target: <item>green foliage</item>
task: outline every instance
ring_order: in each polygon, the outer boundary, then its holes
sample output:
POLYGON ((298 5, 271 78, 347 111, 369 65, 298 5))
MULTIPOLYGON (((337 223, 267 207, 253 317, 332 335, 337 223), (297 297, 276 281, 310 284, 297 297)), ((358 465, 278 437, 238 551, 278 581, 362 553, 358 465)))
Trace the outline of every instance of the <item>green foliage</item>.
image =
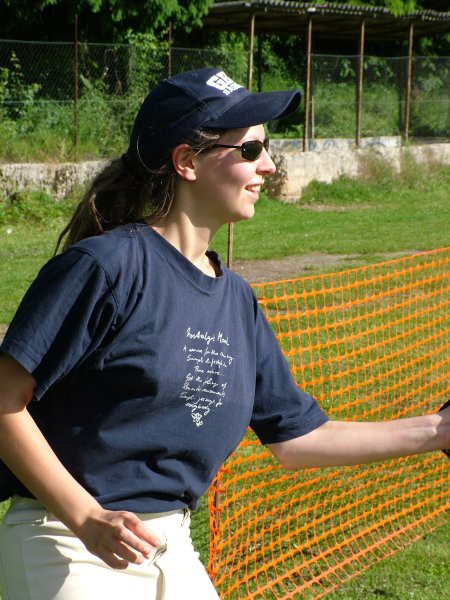
POLYGON ((17 119, 27 117, 30 106, 32 106, 41 87, 36 83, 28 84, 25 82, 21 64, 15 52, 12 52, 10 58, 10 68, 0 68, 0 101, 4 106, 3 110, 6 112, 6 116, 12 119, 17 119))
POLYGON ((85 158, 107 157, 123 152, 124 145, 131 119, 130 107, 134 115, 139 103, 136 99, 133 103, 129 97, 111 99, 105 89, 105 84, 100 81, 91 82, 83 78, 83 86, 78 108, 79 112, 79 150, 85 158))
POLYGON ((246 85, 248 64, 248 37, 240 32, 220 32, 217 36, 215 42, 211 45, 214 49, 209 56, 207 63, 208 65, 221 66, 230 76, 241 84, 246 85))
POLYGON ((36 0, 32 3, 28 0, 4 0, 2 11, 2 24, 0 30, 0 37, 12 39, 36 39, 36 29, 40 32, 40 39, 69 40, 73 38, 73 26, 75 14, 79 16, 79 33, 82 39, 111 42, 123 42, 129 30, 147 33, 155 33, 167 29, 168 22, 172 21, 174 28, 189 32, 195 27, 199 27, 213 0, 36 0))
POLYGON ((18 192, 0 200, 0 225, 6 225, 11 226, 23 223, 29 224, 46 222, 51 220, 60 219, 68 219, 72 213, 74 208, 74 203, 73 199, 60 202, 56 202, 47 194, 43 192, 24 191, 18 192))
POLYGON ((49 102, 31 105, 27 117, 15 120, 4 118, 0 123, 0 160, 7 162, 42 162, 48 160, 54 160, 63 161, 73 159, 73 105, 62 104, 55 102, 49 102))
POLYGON ((133 93, 137 93, 140 98, 159 82, 165 74, 168 60, 168 52, 169 48, 167 39, 161 39, 153 33, 134 33, 130 31, 127 35, 127 41, 131 44, 129 69, 130 77, 129 82, 129 86, 133 93))

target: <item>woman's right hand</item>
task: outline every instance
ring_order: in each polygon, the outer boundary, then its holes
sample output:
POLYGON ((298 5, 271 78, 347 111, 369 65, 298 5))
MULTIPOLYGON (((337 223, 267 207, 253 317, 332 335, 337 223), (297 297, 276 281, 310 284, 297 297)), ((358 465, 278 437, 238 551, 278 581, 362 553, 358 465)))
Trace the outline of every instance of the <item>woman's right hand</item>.
POLYGON ((110 511, 100 507, 92 512, 79 527, 73 527, 74 532, 81 540, 89 551, 100 558, 109 566, 115 569, 125 569, 130 563, 141 564, 148 559, 157 547, 162 545, 161 541, 135 514, 125 511, 110 511))
POLYGON ((160 545, 160 541, 137 516, 130 512, 105 510, 72 476, 61 463, 50 447, 28 411, 26 406, 31 401, 36 383, 33 377, 18 363, 11 357, 0 353, 0 457, 11 470, 44 506, 79 537, 89 551, 96 555, 112 568, 123 569, 130 563, 140 564, 154 551, 152 547, 160 545))

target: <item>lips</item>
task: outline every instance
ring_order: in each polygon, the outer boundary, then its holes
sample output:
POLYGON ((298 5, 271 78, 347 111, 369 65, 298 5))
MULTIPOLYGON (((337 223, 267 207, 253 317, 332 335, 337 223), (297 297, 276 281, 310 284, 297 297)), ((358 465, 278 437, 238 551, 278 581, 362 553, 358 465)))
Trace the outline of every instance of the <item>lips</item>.
POLYGON ((261 191, 262 183, 263 182, 260 182, 256 183, 250 184, 244 187, 248 191, 258 193, 261 191))

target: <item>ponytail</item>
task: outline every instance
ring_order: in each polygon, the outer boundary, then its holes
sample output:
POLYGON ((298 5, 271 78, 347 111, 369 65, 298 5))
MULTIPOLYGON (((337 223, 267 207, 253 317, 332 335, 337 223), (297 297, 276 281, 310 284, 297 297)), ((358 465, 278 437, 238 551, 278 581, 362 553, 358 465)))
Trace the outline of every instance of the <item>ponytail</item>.
MULTIPOLYGON (((173 204, 178 176, 170 159, 156 171, 150 171, 143 165, 133 164, 125 155, 109 162, 90 184, 83 198, 76 208, 69 222, 58 237, 55 254, 61 246, 63 251, 81 240, 91 236, 100 235, 109 230, 145 218, 153 222, 161 221, 167 216, 173 204)), ((206 130, 197 133, 190 145, 196 153, 204 152, 213 147, 223 131, 206 130)))

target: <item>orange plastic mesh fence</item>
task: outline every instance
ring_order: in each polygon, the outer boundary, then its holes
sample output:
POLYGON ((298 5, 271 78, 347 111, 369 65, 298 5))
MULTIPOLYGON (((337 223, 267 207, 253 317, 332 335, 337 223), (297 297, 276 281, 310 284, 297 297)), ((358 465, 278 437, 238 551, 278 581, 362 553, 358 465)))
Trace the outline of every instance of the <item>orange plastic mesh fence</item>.
MULTIPOLYGON (((354 467, 303 470, 298 473, 284 471, 250 432, 221 469, 208 495, 211 537, 209 570, 223 599, 319 598, 379 560, 393 553, 448 520, 450 461, 440 452, 354 467)), ((297 382, 302 389, 315 396, 331 418, 353 420, 383 420, 433 412, 448 398, 449 343, 448 326, 450 288, 449 279, 450 247, 344 272, 256 285, 254 290, 277 335, 297 382)))

